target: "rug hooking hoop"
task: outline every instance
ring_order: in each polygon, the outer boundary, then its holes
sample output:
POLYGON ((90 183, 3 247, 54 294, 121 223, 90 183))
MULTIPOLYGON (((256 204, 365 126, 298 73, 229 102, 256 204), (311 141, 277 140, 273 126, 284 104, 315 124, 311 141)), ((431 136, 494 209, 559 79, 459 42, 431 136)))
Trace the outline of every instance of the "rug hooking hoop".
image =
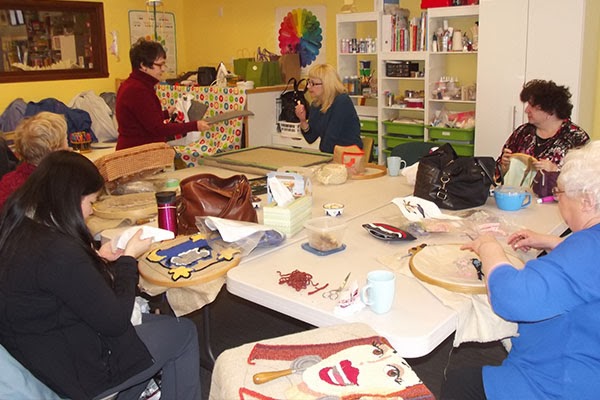
MULTIPOLYGON (((460 250, 460 244, 447 244, 445 245, 437 245, 427 246, 414 252, 410 258, 409 265, 411 272, 421 281, 455 292, 467 294, 487 294, 487 287, 484 280, 480 281, 476 279, 463 283, 450 281, 442 276, 436 275, 426 270, 423 266, 425 257, 436 257, 440 252, 451 253, 455 253, 456 255, 465 254, 465 251, 460 250)), ((524 264, 520 259, 515 256, 508 254, 508 258, 512 265, 519 269, 523 268, 524 264)), ((470 252, 473 257, 477 257, 476 253, 470 252)), ((454 263, 455 258, 450 258, 450 262, 454 263)), ((444 260, 449 260, 446 256, 444 260)))
MULTIPOLYGON (((151 262, 146 259, 149 252, 139 258, 138 269, 141 277, 150 284, 171 288, 179 288, 192 286, 209 282, 215 279, 225 276, 228 271, 238 265, 241 260, 241 254, 235 254, 231 260, 223 260, 217 265, 212 266, 203 271, 193 272, 189 279, 181 278, 174 281, 168 273, 169 269, 164 267, 157 263, 151 262)), ((162 242, 159 246, 152 247, 165 248, 170 245, 175 245, 183 242, 189 238, 185 236, 181 236, 169 241, 162 242)), ((213 250, 217 253, 220 246, 213 246, 213 250)))

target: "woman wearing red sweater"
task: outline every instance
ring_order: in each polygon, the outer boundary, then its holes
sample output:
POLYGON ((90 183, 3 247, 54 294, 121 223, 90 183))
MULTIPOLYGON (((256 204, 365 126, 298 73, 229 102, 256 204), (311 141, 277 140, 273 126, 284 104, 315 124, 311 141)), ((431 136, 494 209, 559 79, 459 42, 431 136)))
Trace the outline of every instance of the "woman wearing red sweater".
POLYGON ((160 81, 166 65, 166 52, 160 43, 141 39, 130 49, 130 59, 133 71, 118 89, 116 103, 116 115, 119 132, 116 149, 118 150, 155 142, 164 142, 178 136, 184 135, 191 131, 201 131, 209 129, 209 124, 202 120, 183 123, 165 123, 169 118, 169 110, 163 110, 155 91, 155 85, 160 81))
POLYGON ((59 150, 68 149, 69 145, 67 139, 67 123, 63 115, 49 112, 42 112, 21 121, 15 130, 15 148, 21 162, 14 171, 9 172, 4 175, 0 181, 0 208, 2 207, 9 196, 21 186, 33 172, 37 166, 47 154, 59 150))

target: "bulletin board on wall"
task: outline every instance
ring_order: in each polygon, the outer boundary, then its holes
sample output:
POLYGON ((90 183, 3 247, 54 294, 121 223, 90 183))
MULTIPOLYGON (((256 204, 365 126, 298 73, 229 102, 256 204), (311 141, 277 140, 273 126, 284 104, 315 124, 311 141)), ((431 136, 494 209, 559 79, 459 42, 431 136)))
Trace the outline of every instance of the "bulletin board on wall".
MULTIPOLYGON (((156 26, 157 40, 163 47, 167 54, 167 65, 166 76, 177 76, 177 58, 175 17, 173 13, 169 12, 156 11, 156 18, 158 22, 156 26)), ((155 40, 154 34, 155 34, 154 14, 153 10, 130 10, 129 15, 130 43, 133 45, 138 39, 142 37, 148 40, 155 40)))
POLYGON ((282 48, 288 39, 293 43, 299 42, 302 48, 301 53, 301 59, 305 56, 307 61, 306 65, 302 65, 302 75, 306 75, 309 68, 315 64, 326 63, 326 6, 318 6, 295 7, 277 7, 275 11, 275 37, 279 52, 283 54, 282 48))

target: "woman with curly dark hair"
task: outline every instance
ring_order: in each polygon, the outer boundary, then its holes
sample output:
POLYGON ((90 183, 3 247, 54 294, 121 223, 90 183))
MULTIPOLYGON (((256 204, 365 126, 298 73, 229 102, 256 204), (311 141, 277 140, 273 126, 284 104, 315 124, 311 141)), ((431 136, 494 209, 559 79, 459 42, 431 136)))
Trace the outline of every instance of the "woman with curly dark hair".
POLYGON ((534 157, 533 167, 538 171, 557 173, 562 165, 563 159, 568 150, 585 145, 590 139, 588 134, 581 128, 572 122, 570 118, 573 106, 570 101, 571 93, 567 87, 557 85, 554 81, 536 80, 527 81, 520 94, 521 101, 526 103, 525 112, 528 118, 528 122, 520 126, 513 132, 504 145, 501 156, 497 160, 497 172, 504 174, 508 171, 511 161, 511 156, 516 153, 523 153, 534 157))

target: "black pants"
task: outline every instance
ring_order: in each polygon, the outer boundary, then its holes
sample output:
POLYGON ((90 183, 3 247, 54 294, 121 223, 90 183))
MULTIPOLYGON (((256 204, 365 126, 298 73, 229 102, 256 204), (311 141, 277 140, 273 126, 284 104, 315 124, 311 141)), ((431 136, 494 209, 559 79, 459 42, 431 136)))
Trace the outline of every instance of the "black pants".
POLYGON ((161 383, 161 399, 199 400, 201 395, 200 382, 199 348, 198 344, 197 329, 194 323, 188 319, 161 315, 143 314, 142 324, 135 327, 137 333, 148 349, 154 360, 154 365, 148 369, 135 375, 116 387, 108 390, 95 398, 98 399, 112 393, 119 392, 118 400, 137 400, 151 378, 158 372, 162 370, 161 383))
POLYGON ((443 382, 442 387, 440 400, 486 400, 482 376, 482 367, 477 367, 475 368, 464 368, 448 371, 446 380, 443 382))

